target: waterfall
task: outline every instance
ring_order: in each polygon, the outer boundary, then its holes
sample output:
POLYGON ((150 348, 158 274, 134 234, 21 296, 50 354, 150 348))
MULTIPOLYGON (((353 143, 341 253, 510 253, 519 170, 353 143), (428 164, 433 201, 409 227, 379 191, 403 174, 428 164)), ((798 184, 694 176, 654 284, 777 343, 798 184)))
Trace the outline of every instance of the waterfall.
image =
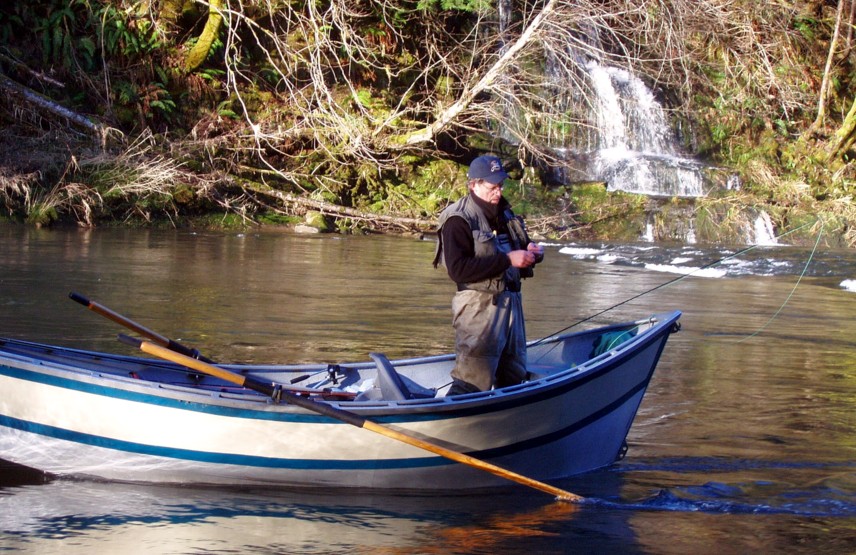
POLYGON ((641 239, 646 242, 654 242, 655 239, 653 231, 653 225, 649 218, 649 220, 646 223, 645 231, 641 239))
POLYGON ((693 245, 697 242, 695 230, 694 226, 692 224, 692 220, 689 220, 689 229, 686 234, 684 241, 686 244, 693 245))
POLYGON ((560 183, 568 184, 581 181, 603 181, 610 191, 622 191, 658 197, 699 197, 705 195, 706 183, 704 176, 705 165, 698 161, 681 155, 666 111, 645 82, 628 70, 609 65, 600 55, 603 51, 596 26, 580 26, 579 35, 569 38, 564 52, 545 52, 545 75, 554 94, 550 95, 550 108, 557 121, 567 121, 568 113, 579 119, 575 123, 557 127, 557 132, 548 138, 549 146, 561 161, 560 167, 550 168, 550 177, 560 183))
MULTIPOLYGON (((705 195, 704 165, 696 160, 681 156, 666 111, 643 80, 628 70, 610 66, 600 54, 604 52, 597 26, 581 23, 576 34, 558 51, 546 48, 544 52, 545 92, 549 114, 543 119, 556 125, 546 125, 545 145, 561 162, 546 168, 548 178, 558 183, 567 184, 583 181, 603 181, 609 191, 623 191, 657 197, 699 197, 705 195)), ((497 0, 497 22, 500 34, 500 53, 508 47, 505 35, 514 19, 512 0, 497 0)), ((501 109, 507 122, 520 118, 513 106, 508 103, 501 109)), ((497 125, 497 134, 513 144, 515 139, 502 122, 497 125)))
POLYGON ((756 218, 753 225, 752 242, 755 245, 770 246, 778 244, 773 225, 769 215, 765 212, 760 212, 756 218))
POLYGON ((599 133, 599 147, 601 151, 613 149, 657 152, 666 155, 674 154, 670 139, 670 132, 664 112, 650 91, 642 81, 625 70, 601 66, 598 62, 589 61, 585 66, 597 94, 596 101, 596 115, 599 133))
POLYGON ((591 59, 584 65, 596 97, 594 117, 598 133, 597 150, 589 154, 589 170, 595 179, 606 182, 608 189, 657 196, 699 197, 704 195, 702 165, 694 160, 681 157, 677 154, 665 111, 642 80, 626 70, 605 66, 591 59))

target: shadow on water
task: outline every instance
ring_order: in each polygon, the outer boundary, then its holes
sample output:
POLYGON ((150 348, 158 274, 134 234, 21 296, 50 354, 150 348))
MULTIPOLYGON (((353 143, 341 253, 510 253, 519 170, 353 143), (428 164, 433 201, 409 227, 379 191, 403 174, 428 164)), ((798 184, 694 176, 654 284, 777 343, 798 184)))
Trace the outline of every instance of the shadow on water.
POLYGON ((52 479, 43 472, 0 459, 0 492, 4 488, 43 484, 48 482, 52 479))

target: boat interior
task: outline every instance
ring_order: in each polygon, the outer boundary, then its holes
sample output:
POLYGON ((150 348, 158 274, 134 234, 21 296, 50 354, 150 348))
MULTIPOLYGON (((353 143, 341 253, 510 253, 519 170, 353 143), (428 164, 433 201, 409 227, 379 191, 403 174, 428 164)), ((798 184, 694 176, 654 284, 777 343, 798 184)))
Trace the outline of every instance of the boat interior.
MULTIPOLYGON (((450 372, 454 365, 454 354, 430 356, 392 361, 382 353, 373 351, 366 362, 286 365, 217 365, 221 369, 259 381, 275 384, 286 392, 336 401, 401 402, 443 398, 451 383, 450 372)), ((0 363, 32 365, 58 372, 74 372, 117 379, 148 382, 162 388, 205 390, 221 395, 256 396, 260 394, 225 380, 165 360, 80 350, 10 339, 0 339, 0 363)), ((528 346, 529 383, 570 371, 579 371, 621 351, 628 341, 655 326, 658 320, 653 318, 579 332, 553 336, 530 342, 528 346)))

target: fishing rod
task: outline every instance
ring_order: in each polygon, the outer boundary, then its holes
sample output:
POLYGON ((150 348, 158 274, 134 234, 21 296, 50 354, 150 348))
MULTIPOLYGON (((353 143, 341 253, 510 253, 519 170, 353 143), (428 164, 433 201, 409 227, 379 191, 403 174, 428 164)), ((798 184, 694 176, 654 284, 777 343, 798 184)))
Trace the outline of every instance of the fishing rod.
MULTIPOLYGON (((527 346, 531 347, 535 346, 553 337, 561 334, 579 325, 589 321, 603 314, 639 298, 655 291, 666 287, 691 276, 696 273, 721 263, 732 258, 738 257, 750 251, 763 246, 761 245, 752 245, 728 256, 720 258, 677 277, 631 297, 576 322, 560 330, 533 342, 527 346)), ((807 223, 780 235, 776 236, 776 240, 796 232, 804 228, 817 223, 819 219, 814 222, 807 223)), ((815 245, 815 250, 820 239, 820 233, 818 239, 815 245)), ((823 229, 823 223, 821 220, 821 233, 823 229)))

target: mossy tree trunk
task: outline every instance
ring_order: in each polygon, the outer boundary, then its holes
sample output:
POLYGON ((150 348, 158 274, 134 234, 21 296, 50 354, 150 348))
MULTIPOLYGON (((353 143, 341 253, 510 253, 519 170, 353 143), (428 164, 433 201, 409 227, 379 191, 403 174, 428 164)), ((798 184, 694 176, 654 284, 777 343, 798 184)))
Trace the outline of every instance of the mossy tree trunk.
POLYGON ((164 20, 173 23, 177 20, 181 13, 184 4, 184 0, 164 0, 161 2, 160 17, 164 20))
POLYGON ((816 119, 810 127, 809 132, 812 133, 818 130, 822 127, 826 117, 826 106, 829 93, 833 65, 838 46, 844 11, 844 6, 848 0, 839 0, 836 15, 833 34, 831 39, 819 94, 819 96, 816 119))
POLYGON ((829 150, 829 160, 834 161, 839 159, 853 146, 856 139, 856 98, 853 103, 841 126, 833 135, 829 150))
POLYGON ((221 12, 223 5, 223 0, 210 0, 209 5, 209 12, 207 22, 197 42, 188 55, 185 65, 185 70, 189 73, 197 69, 205 60, 210 50, 211 46, 217 37, 223 18, 221 12))

